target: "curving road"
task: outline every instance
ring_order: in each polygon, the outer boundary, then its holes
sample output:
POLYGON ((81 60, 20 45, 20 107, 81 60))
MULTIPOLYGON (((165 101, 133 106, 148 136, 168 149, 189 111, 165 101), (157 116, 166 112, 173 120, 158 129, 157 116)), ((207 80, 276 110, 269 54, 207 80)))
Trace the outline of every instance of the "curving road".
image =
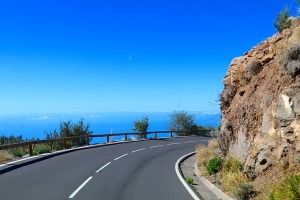
POLYGON ((165 200, 169 199, 176 200, 194 200, 186 190, 178 178, 175 172, 174 166, 177 160, 183 155, 193 151, 199 143, 206 144, 209 138, 201 137, 187 137, 185 138, 176 138, 161 140, 151 140, 95 147, 57 154, 52 154, 46 155, 0 167, 0 199, 11 200, 22 200, 26 199, 35 200, 66 200, 70 199, 93 200, 165 200))

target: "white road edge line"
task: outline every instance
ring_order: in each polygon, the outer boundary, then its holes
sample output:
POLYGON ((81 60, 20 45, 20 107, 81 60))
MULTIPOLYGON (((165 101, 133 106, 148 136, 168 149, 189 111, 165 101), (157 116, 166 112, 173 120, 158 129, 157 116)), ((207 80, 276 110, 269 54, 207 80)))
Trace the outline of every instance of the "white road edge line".
POLYGON ((169 143, 171 144, 166 144, 170 146, 171 145, 176 145, 181 143, 169 143))
POLYGON ((38 157, 39 156, 34 156, 26 158, 25 158, 18 160, 3 164, 0 165, 0 167, 1 167, 13 164, 23 161, 31 159, 38 157))
POLYGON ((186 143, 193 143, 198 141, 186 141, 188 142, 183 142, 186 143))
POLYGON ((112 163, 110 162, 109 162, 96 171, 96 173, 98 173, 106 167, 112 163))
POLYGON ((158 146, 153 146, 149 147, 150 149, 153 148, 162 147, 164 145, 156 145, 158 146))
POLYGON ((175 170, 177 175, 179 179, 190 194, 193 198, 195 200, 200 200, 199 198, 189 186, 183 178, 180 172, 179 167, 180 162, 185 158, 193 154, 195 154, 195 152, 190 152, 192 153, 189 153, 185 155, 178 159, 175 165, 175 170))
POLYGON ((135 150, 130 153, 133 153, 144 150, 146 149, 144 148, 136 150, 135 150))
POLYGON ((114 159, 115 161, 123 157, 129 155, 127 153, 125 154, 120 156, 114 159))
POLYGON ((92 176, 90 177, 76 189, 69 197, 69 199, 71 199, 85 186, 93 177, 92 176))

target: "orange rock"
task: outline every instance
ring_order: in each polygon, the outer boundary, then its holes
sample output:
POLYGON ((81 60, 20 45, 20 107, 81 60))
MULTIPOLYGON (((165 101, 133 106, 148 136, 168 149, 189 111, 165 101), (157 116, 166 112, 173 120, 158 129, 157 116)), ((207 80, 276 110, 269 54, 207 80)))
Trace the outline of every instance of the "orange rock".
POLYGON ((293 27, 275 35, 260 43, 242 56, 233 59, 223 80, 224 89, 221 95, 221 107, 222 117, 221 121, 222 133, 226 135, 230 140, 229 144, 230 148, 229 154, 239 158, 245 165, 244 170, 250 167, 254 175, 258 175, 267 169, 280 162, 286 164, 290 161, 283 156, 300 151, 300 78, 294 77, 283 71, 277 62, 272 62, 276 59, 278 48, 284 46, 292 39, 297 38, 292 35, 296 33, 293 27), (258 70, 252 70, 253 73, 249 73, 250 70, 249 65, 254 61, 261 64, 258 70), (285 147, 294 145, 293 151, 285 147), (298 80, 299 83, 295 84, 298 80))

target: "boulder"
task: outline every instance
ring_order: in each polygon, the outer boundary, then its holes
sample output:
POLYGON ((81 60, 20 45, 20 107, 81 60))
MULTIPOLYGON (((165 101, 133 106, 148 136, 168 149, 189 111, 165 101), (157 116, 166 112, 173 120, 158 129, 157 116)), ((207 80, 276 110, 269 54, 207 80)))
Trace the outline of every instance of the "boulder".
POLYGON ((262 69, 262 64, 256 59, 251 60, 247 65, 246 64, 245 70, 249 75, 251 77, 257 75, 262 69))

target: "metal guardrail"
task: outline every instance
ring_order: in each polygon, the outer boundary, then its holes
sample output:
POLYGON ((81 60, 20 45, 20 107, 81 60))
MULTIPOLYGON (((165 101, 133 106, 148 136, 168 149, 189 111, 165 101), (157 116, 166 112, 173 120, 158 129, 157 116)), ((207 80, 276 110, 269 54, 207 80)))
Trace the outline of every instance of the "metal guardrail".
MULTIPOLYGON (((150 134, 154 134, 154 139, 158 138, 157 137, 157 134, 168 133, 170 134, 170 137, 173 137, 173 133, 184 133, 181 135, 186 135, 191 132, 187 131, 156 131, 154 132, 136 133, 136 132, 109 134, 103 134, 87 135, 77 136, 58 138, 53 139, 37 140, 33 140, 16 143, 0 145, 0 150, 4 150, 28 146, 28 151, 30 156, 34 155, 33 154, 33 145, 38 144, 46 144, 58 142, 62 142, 64 150, 65 149, 67 149, 67 142, 68 140, 81 139, 86 139, 86 145, 89 145, 90 138, 105 137, 106 137, 106 142, 109 143, 110 141, 110 137, 119 136, 124 136, 124 140, 127 141, 128 139, 128 135, 139 135, 141 139, 142 137, 150 134)), ((209 131, 211 130, 207 130, 205 131, 209 131)))

